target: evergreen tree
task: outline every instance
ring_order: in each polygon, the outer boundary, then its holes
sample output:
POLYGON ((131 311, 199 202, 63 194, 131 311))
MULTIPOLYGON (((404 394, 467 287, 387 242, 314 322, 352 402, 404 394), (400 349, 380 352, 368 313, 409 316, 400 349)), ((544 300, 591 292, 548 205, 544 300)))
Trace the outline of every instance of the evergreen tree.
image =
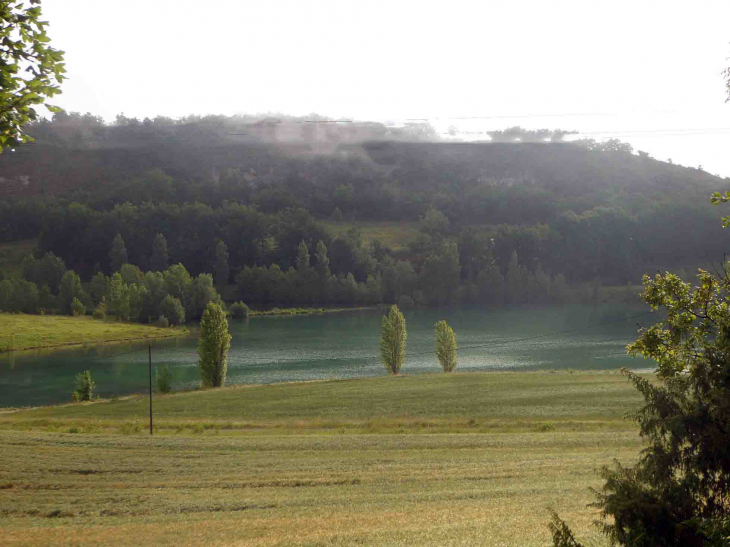
POLYGON ((152 271, 158 272, 162 272, 166 270, 169 264, 169 258, 167 242, 165 236, 159 232, 155 237, 153 243, 153 252, 150 261, 150 267, 152 271))
POLYGON ((302 272, 307 270, 310 266, 310 256, 307 244, 303 239, 298 246, 298 250, 296 262, 296 267, 297 271, 302 272))
POLYGON ((327 252, 327 248, 323 241, 321 240, 317 243, 315 257, 316 263, 315 267, 317 274, 319 289, 319 300, 322 304, 328 300, 328 290, 329 280, 331 276, 330 265, 329 267, 330 261, 327 252))
POLYGON ((435 323, 436 347, 436 354, 444 372, 451 372, 457 367, 457 342, 456 337, 452 329, 445 320, 435 323))
POLYGON ((128 320, 130 315, 130 293, 128 285, 124 283, 120 274, 116 271, 111 278, 109 297, 109 313, 113 314, 118 320, 128 320))
POLYGON ((496 306, 501 306, 504 300, 505 286, 504 278, 501 273, 499 267, 493 264, 488 264, 480 271, 477 277, 477 285, 478 297, 481 303, 496 306))
POLYGON ((229 255, 227 247, 223 241, 219 241, 216 246, 215 253, 214 272, 215 270, 215 284, 219 292, 223 293, 228 283, 230 274, 229 263, 229 255))
POLYGON ((128 259, 127 252, 124 241, 121 234, 117 234, 112 243, 111 249, 109 254, 112 273, 119 271, 124 264, 128 263, 128 259))
POLYGON ((432 252, 425 261, 419 280, 420 287, 425 293, 429 301, 435 304, 452 304, 457 303, 461 268, 460 269, 458 248, 456 242, 447 242, 440 246, 437 252, 432 252))
POLYGON ((517 251, 512 251, 505 278, 505 294, 507 302, 511 304, 521 303, 524 299, 524 292, 526 289, 526 281, 527 273, 525 269, 519 262, 517 251))
POLYGON ((396 305, 392 305, 388 315, 382 318, 382 330, 380 346, 382 362, 389 373, 396 375, 400 372, 401 368, 405 361, 406 357, 406 345, 407 335, 405 318, 396 305))
POLYGON ((68 270, 62 277, 59 289, 59 304, 63 314, 72 314, 72 303, 75 298, 81 301, 85 300, 86 296, 82 288, 79 276, 72 270, 68 270))
POLYGON ((308 247, 305 241, 301 241, 298 247, 298 252, 296 262, 296 272, 291 274, 294 290, 293 299, 300 304, 307 305, 312 305, 319 295, 319 289, 315 271, 310 265, 310 256, 308 247))
POLYGON ((109 294, 111 279, 101 272, 97 272, 91 280, 90 287, 91 296, 94 303, 97 304, 103 300, 109 298, 109 294))
MULTIPOLYGON (((653 382, 625 369, 621 369, 647 402, 634 416, 648 444, 635 467, 625 467, 617 462, 611 467, 603 467, 600 473, 605 482, 593 506, 600 508, 603 517, 602 530, 614 546, 651 547, 655 546, 726 547, 730 536, 730 361, 730 315, 728 311, 730 279, 726 274, 719 278, 700 270, 697 287, 693 287, 672 273, 656 275, 654 279, 644 276, 644 300, 654 309, 666 309, 667 321, 641 330, 639 339, 627 348, 629 353, 658 362, 658 382, 653 382)), ((555 547, 580 547, 567 525, 554 514, 550 527, 555 547)))
POLYGON ((212 302, 205 308, 200 325, 200 335, 198 347, 199 364, 202 382, 205 387, 220 387, 225 385, 227 369, 227 352, 230 346, 231 336, 228 332, 228 322, 222 307, 212 302))

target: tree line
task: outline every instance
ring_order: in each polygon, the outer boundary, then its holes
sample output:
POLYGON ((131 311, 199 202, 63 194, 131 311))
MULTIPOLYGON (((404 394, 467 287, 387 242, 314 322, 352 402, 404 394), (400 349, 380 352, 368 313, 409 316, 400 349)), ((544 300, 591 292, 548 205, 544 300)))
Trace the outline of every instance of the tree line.
POLYGON ((4 279, 0 284, 0 311, 20 313, 57 313, 69 315, 83 315, 91 312, 95 318, 100 319, 112 316, 119 320, 146 323, 154 322, 163 326, 183 324, 187 321, 199 319, 210 301, 220 305, 221 299, 217 291, 211 274, 191 275, 182 264, 171 265, 163 271, 152 271, 142 272, 140 268, 124 261, 126 251, 122 240, 120 236, 114 240, 110 254, 119 267, 110 277, 97 271, 87 283, 82 283, 80 276, 73 270, 67 269, 63 260, 49 252, 39 259, 29 255, 22 262, 23 278, 4 279))
MULTIPOLYGON (((52 251, 26 257, 21 264, 22 278, 0 281, 0 310, 8 312, 81 314, 85 313, 108 314, 123 320, 150 322, 162 318, 174 325, 199 318, 208 301, 239 300, 256 307, 285 306, 371 305, 397 302, 401 307, 459 305, 497 306, 527 304, 559 304, 575 300, 587 302, 597 301, 600 282, 569 285, 564 273, 546 273, 538 259, 527 265, 515 249, 505 256, 501 247, 487 233, 471 232, 452 237, 448 231, 448 220, 438 210, 430 210, 421 220, 421 237, 411 245, 426 257, 417 262, 397 257, 377 239, 365 245, 357 228, 332 237, 304 211, 291 211, 277 227, 280 238, 266 237, 255 242, 230 237, 233 249, 222 239, 206 240, 206 249, 194 248, 187 260, 196 271, 190 272, 184 263, 173 259, 181 253, 159 232, 144 246, 149 254, 133 253, 119 232, 107 243, 105 256, 90 247, 104 230, 103 223, 137 211, 135 206, 119 207, 109 216, 72 206, 62 221, 76 226, 77 243, 70 245, 53 235, 40 240, 41 251, 51 241, 59 241, 69 253, 66 258, 80 265, 85 278, 52 251), (240 260, 249 249, 262 262, 240 260), (101 258, 90 271, 88 258, 101 258), (296 250, 295 258, 289 258, 293 246, 296 250), (301 237, 296 248, 292 238, 301 237)), ((120 225, 138 230, 135 242, 152 227, 143 222, 159 218, 140 214, 120 225)), ((242 207, 255 219, 262 220, 260 214, 242 207)), ((226 213, 241 206, 231 205, 221 213, 226 213)), ((211 229, 209 239, 217 233, 211 229)))

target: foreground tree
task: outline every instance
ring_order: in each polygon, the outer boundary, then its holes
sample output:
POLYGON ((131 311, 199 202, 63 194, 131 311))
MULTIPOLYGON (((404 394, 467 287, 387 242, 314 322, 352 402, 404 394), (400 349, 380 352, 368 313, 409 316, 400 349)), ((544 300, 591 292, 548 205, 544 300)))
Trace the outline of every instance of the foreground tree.
POLYGON ((382 333, 380 345, 382 362, 387 370, 392 374, 397 375, 405 361, 406 355, 406 343, 407 335, 405 318, 396 305, 391 305, 389 315, 382 318, 382 333))
POLYGON ((231 336, 228 331, 228 323, 225 313, 220 305, 210 302, 207 306, 202 316, 200 327, 201 328, 198 349, 199 363, 203 385, 207 387, 220 387, 225 385, 227 369, 227 352, 230 346, 231 336))
POLYGON ((455 334, 452 329, 445 320, 435 323, 436 347, 436 354, 444 372, 451 372, 457 367, 457 342, 455 334))
MULTIPOLYGON (((41 15, 40 0, 32 0, 28 3, 0 0, 0 85, 0 153, 6 148, 13 148, 32 139, 23 132, 24 125, 39 118, 34 106, 43 104, 46 98, 61 92, 58 86, 64 78, 63 52, 48 46, 49 39, 46 33, 47 23, 40 20, 41 15), (19 74, 22 69, 23 75, 19 74)), ((49 111, 58 112, 58 108, 46 104, 49 111)))
MULTIPOLYGON (((629 353, 652 359, 658 363, 659 384, 655 385, 634 373, 622 370, 647 402, 634 416, 648 444, 635 467, 627 468, 617 462, 599 472, 606 481, 593 506, 600 508, 602 515, 601 529, 613 545, 640 547, 659 546, 728 546, 730 538, 730 276, 715 276, 700 269, 697 287, 693 288, 674 274, 657 275, 653 280, 645 275, 643 299, 655 309, 665 309, 668 315, 667 320, 641 331, 638 341, 628 347, 629 353)), ((565 523, 554 514, 551 528, 555 547, 580 547, 565 523)))

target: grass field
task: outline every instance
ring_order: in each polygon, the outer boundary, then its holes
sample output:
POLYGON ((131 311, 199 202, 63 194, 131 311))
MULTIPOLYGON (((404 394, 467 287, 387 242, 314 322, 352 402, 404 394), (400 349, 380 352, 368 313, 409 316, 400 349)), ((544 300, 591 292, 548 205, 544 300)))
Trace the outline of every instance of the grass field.
POLYGON ((152 326, 132 323, 123 323, 110 320, 95 320, 88 316, 80 317, 10 314, 0 313, 0 351, 18 350, 75 345, 87 343, 97 343, 161 338, 179 335, 186 331, 180 329, 164 329, 152 326))
POLYGON ((394 251, 399 251, 406 250, 410 242, 415 240, 419 233, 419 222, 375 221, 337 222, 331 221, 323 221, 324 225, 333 236, 345 232, 354 227, 360 228, 364 244, 367 245, 374 239, 379 239, 388 247, 394 251))
POLYGON ((601 485, 594 469, 616 458, 626 463, 634 462, 642 445, 635 426, 621 417, 642 401, 619 373, 545 373, 438 374, 353 380, 237 387, 172 394, 155 398, 156 436, 146 435, 148 403, 144 397, 0 413, 0 543, 4 545, 74 544, 279 545, 482 545, 548 546, 547 505, 556 508, 581 537, 605 546, 590 523, 598 515, 585 505, 593 499, 587 488, 601 485))

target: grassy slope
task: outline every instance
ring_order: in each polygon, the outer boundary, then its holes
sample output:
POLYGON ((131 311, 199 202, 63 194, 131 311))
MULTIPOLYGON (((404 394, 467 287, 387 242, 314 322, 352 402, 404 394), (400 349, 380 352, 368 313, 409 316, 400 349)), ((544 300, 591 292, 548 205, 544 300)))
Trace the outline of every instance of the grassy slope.
POLYGON ((401 251, 407 249, 409 243, 417 238, 419 233, 418 226, 418 222, 371 221, 341 222, 327 221, 322 222, 332 235, 343 233, 354 227, 360 228, 364 244, 367 245, 374 239, 379 239, 388 247, 394 251, 401 251))
POLYGON ((619 418, 641 402, 621 375, 603 373, 477 373, 241 387, 166 395, 155 400, 155 419, 165 435, 143 435, 147 401, 139 396, 120 401, 60 406, 0 414, 4 441, 0 446, 0 531, 4 545, 58 544, 67 541, 83 544, 284 545, 506 545, 535 546, 548 544, 546 505, 554 507, 573 524, 580 537, 597 537, 591 522, 597 515, 584 507, 592 498, 587 488, 601 485, 594 468, 615 458, 630 464, 642 446, 635 427, 619 418), (51 432, 85 430, 102 434, 73 434, 51 432), (391 430, 417 434, 390 434, 391 430), (346 434, 362 430, 372 434, 346 434))
POLYGON ((77 344, 106 342, 139 339, 150 339, 174 336, 182 331, 174 329, 163 329, 148 325, 95 320, 88 316, 82 317, 5 314, 0 313, 0 351, 42 348, 77 344))

